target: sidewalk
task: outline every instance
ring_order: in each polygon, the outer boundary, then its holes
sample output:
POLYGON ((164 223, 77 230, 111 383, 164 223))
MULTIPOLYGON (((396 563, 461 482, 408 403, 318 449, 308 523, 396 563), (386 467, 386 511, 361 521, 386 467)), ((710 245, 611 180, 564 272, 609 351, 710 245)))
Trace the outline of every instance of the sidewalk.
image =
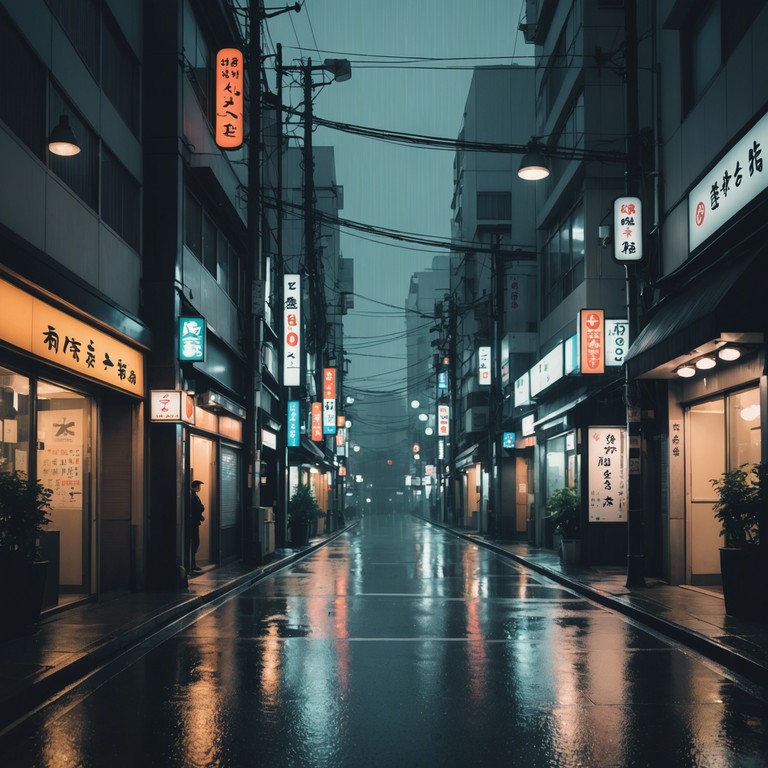
POLYGON ((172 623, 204 607, 233 590, 244 589, 271 573, 304 557, 343 533, 348 527, 327 537, 312 539, 306 548, 278 551, 270 562, 262 566, 250 566, 241 562, 218 568, 212 567, 190 578, 187 589, 167 591, 126 592, 107 596, 96 602, 86 602, 68 609, 46 614, 24 635, 0 639, 0 739, 13 722, 106 661, 172 623))
POLYGON ((626 588, 626 569, 621 567, 564 565, 554 551, 530 546, 526 543, 490 541, 477 534, 436 524, 459 536, 512 559, 600 604, 617 611, 700 653, 752 682, 768 688, 768 624, 739 619, 726 615, 723 596, 706 590, 685 586, 671 586, 659 579, 646 578, 646 587, 626 588))
MULTIPOLYGON (((130 646, 236 589, 244 589, 269 574, 304 557, 348 530, 349 526, 327 538, 314 539, 306 549, 280 552, 269 564, 253 568, 241 563, 205 571, 191 579, 187 591, 124 593, 45 616, 27 635, 0 641, 0 735, 16 719, 130 646)), ((726 616, 721 596, 648 579, 645 588, 626 589, 624 569, 616 567, 580 567, 563 565, 553 551, 535 548, 522 543, 489 541, 478 535, 436 524, 456 535, 520 563, 701 653, 753 682, 768 688, 768 624, 751 623, 726 616)))

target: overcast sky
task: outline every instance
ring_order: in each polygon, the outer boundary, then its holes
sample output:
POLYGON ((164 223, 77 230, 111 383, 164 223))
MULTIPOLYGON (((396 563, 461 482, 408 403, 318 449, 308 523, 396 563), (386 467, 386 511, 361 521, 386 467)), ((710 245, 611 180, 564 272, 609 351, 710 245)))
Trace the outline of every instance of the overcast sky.
MULTIPOLYGON (((327 85, 315 94, 314 111, 317 116, 336 121, 391 130, 455 138, 459 132, 473 65, 532 63, 533 47, 525 44, 518 30, 523 0, 349 0, 304 0, 302 12, 285 14, 265 23, 265 53, 273 52, 275 43, 281 43, 286 66, 310 55, 314 64, 326 58, 348 58, 352 63, 352 80, 327 85), (418 61, 432 56, 444 61, 418 61)), ((314 137, 315 146, 335 146, 336 182, 344 187, 345 206, 341 217, 380 227, 448 239, 450 234, 453 152, 404 146, 319 128, 314 137)), ((345 386, 366 390, 399 391, 405 385, 404 304, 411 275, 430 266, 435 254, 418 245, 407 247, 342 229, 341 252, 355 261, 355 307, 345 321, 345 347, 352 362, 345 386)))

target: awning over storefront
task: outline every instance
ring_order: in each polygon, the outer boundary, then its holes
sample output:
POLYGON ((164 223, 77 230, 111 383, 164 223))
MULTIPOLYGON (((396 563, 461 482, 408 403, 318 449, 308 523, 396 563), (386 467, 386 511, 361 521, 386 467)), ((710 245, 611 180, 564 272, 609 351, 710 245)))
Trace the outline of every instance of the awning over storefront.
POLYGON ((476 443, 470 447, 463 451, 456 457, 455 468, 458 470, 465 468, 473 464, 477 461, 479 445, 476 443))
POLYGON ((752 255, 717 269, 711 269, 683 286, 673 295, 659 303, 651 318, 629 349, 626 359, 629 378, 674 378, 676 368, 695 354, 704 354, 714 351, 721 342, 746 343, 760 342, 766 315, 766 304, 763 274, 767 253, 752 255))

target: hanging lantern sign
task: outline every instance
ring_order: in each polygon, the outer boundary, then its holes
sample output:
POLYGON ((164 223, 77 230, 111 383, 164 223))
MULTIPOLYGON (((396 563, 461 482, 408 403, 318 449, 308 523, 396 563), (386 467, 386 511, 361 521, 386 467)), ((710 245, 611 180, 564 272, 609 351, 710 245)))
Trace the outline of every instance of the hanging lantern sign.
POLYGON ((225 48, 218 52, 216 58, 216 117, 215 134, 217 146, 223 149, 237 149, 242 145, 244 130, 243 105, 243 59, 241 51, 233 48, 225 48))
POLYGON ((626 263, 633 263, 641 261, 643 257, 642 236, 642 205, 640 199, 636 197, 621 197, 614 200, 613 211, 614 258, 617 262, 626 263))

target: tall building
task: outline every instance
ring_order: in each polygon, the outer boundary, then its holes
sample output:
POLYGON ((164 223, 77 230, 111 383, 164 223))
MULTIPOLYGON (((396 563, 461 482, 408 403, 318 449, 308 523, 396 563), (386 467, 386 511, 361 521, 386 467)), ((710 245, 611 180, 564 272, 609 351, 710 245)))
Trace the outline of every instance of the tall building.
POLYGON ((442 379, 447 385, 446 338, 442 327, 443 303, 448 294, 449 283, 447 259, 443 256, 434 256, 431 269, 416 273, 411 278, 405 305, 407 386, 406 401, 410 424, 408 446, 404 458, 407 462, 407 473, 411 480, 407 490, 411 504, 422 512, 437 512, 442 502, 440 484, 448 435, 439 436, 438 409, 443 394, 440 372, 444 372, 442 379), (419 451, 415 451, 414 445, 419 445, 419 451))
MULTIPOLYGON (((454 162, 453 216, 449 298, 443 308, 443 346, 450 360, 449 402, 451 406, 451 436, 446 461, 449 469, 451 518, 458 524, 509 536, 515 536, 518 528, 515 500, 516 474, 515 458, 502 446, 503 433, 515 431, 511 383, 528 367, 535 344, 536 317, 535 268, 536 245, 534 191, 516 176, 519 155, 473 149, 471 144, 524 145, 534 131, 534 69, 530 67, 476 67, 470 86, 459 138, 467 147, 458 149, 454 162)), ((525 532, 527 513, 520 524, 525 532)))

